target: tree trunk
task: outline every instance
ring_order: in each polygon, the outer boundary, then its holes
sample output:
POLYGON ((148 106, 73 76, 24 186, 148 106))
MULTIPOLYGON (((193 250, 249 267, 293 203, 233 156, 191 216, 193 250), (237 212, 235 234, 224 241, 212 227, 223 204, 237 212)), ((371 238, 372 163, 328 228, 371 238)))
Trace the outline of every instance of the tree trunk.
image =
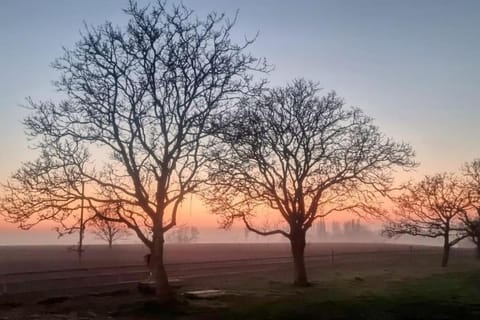
POLYGON ((165 269, 164 262, 164 236, 162 230, 154 230, 154 235, 153 252, 151 253, 152 259, 152 264, 155 282, 156 284, 156 295, 158 303, 165 304, 171 302, 173 299, 173 292, 168 282, 168 277, 165 269))
POLYGON ((450 248, 449 238, 447 234, 444 238, 443 253, 441 266, 444 267, 446 267, 448 263, 449 260, 450 248))
POLYGON ((290 240, 291 244, 291 249, 293 258, 294 270, 294 285, 299 286, 309 286, 305 264, 305 259, 304 254, 306 242, 305 237, 305 231, 298 231, 296 232, 292 232, 290 240))
POLYGON ((112 249, 113 241, 113 239, 109 239, 108 243, 109 247, 109 249, 112 249))
POLYGON ((476 229, 472 235, 470 236, 473 243, 475 244, 476 248, 476 255, 477 259, 480 259, 480 228, 476 228, 476 229))

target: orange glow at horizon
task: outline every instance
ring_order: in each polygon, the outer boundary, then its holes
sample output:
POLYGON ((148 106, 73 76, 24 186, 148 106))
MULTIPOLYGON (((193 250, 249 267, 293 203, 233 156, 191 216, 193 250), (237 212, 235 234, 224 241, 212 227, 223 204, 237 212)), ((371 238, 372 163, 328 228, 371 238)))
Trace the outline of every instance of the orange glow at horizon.
MULTIPOLYGON (((198 228, 219 228, 220 217, 212 214, 209 208, 198 197, 192 196, 193 197, 188 197, 180 207, 177 216, 177 226, 187 225, 188 226, 194 226, 198 228)), ((336 212, 325 217, 326 221, 337 221, 341 223, 353 219, 357 219, 358 217, 348 212, 336 212)), ((53 232, 56 225, 54 222, 48 221, 44 221, 31 228, 32 230, 43 231, 49 231, 53 232)), ((0 231, 10 231, 19 230, 16 224, 9 223, 0 218, 0 231)), ((269 210, 268 216, 275 219, 281 219, 280 214, 276 215, 273 210, 269 210)), ((243 223, 238 222, 234 225, 238 227, 243 227, 243 223)), ((259 219, 264 219, 260 215, 259 219)))

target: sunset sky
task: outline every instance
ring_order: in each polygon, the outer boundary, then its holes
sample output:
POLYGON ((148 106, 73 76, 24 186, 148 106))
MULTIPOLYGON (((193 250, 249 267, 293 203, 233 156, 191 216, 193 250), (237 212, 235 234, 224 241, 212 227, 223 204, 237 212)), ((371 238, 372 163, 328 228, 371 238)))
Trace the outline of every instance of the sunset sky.
MULTIPOLYGON (((463 163, 480 156, 480 105, 480 62, 480 1, 414 0, 410 1, 368 0, 332 1, 250 0, 234 1, 220 0, 182 1, 200 16, 214 10, 233 16, 239 8, 239 19, 232 36, 241 43, 244 36, 251 37, 259 32, 258 40, 250 49, 254 55, 264 57, 276 68, 268 77, 272 85, 283 85, 297 76, 316 81, 326 90, 335 90, 348 104, 362 108, 388 136, 411 143, 416 152, 420 167, 411 175, 416 177, 429 173, 457 170, 463 163)), ((36 151, 30 150, 21 122, 27 111, 21 106, 29 96, 36 100, 48 99, 56 94, 51 83, 58 76, 48 65, 62 53, 62 47, 71 47, 77 41, 84 22, 96 25, 108 20, 124 26, 126 17, 121 10, 128 1, 110 0, 89 0, 75 1, 53 0, 1 0, 0 7, 0 182, 5 182, 9 175, 20 166, 21 162, 33 159, 36 151)), ((207 225, 215 226, 216 218, 211 216, 195 202, 196 208, 184 209, 191 220, 200 219, 207 225)), ((0 230, 13 228, 0 221, 0 230)), ((0 234, 0 246, 7 237, 0 234)))

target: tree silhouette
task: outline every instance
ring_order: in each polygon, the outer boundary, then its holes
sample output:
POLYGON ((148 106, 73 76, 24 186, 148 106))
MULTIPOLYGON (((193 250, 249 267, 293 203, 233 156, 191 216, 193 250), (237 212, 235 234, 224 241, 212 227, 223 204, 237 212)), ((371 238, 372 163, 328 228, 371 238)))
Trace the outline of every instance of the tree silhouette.
POLYGON ((480 258, 480 159, 476 159, 471 162, 466 164, 463 168, 462 172, 465 179, 465 186, 469 201, 470 206, 468 209, 461 211, 460 218, 464 225, 465 231, 468 235, 469 239, 475 244, 477 252, 477 258, 480 258))
POLYGON ((131 1, 125 12, 130 19, 126 27, 117 27, 108 22, 98 27, 86 27, 78 42, 52 65, 61 75, 55 86, 65 98, 60 102, 28 102, 32 112, 24 121, 28 134, 35 139, 37 148, 42 152, 38 161, 25 164, 6 185, 8 196, 2 201, 3 209, 13 221, 35 224, 41 220, 55 220, 65 222, 78 208, 81 197, 78 186, 80 182, 84 183, 86 192, 83 198, 93 213, 106 220, 126 224, 151 251, 157 297, 160 302, 170 301, 173 297, 164 266, 164 234, 176 225, 178 209, 187 194, 197 191, 205 176, 201 170, 207 159, 204 152, 212 146, 208 137, 210 118, 232 106, 239 97, 254 92, 262 83, 253 82, 252 72, 266 70, 265 63, 246 52, 253 39, 239 45, 231 41, 230 34, 235 22, 229 20, 222 14, 211 13, 203 18, 197 18, 191 10, 182 5, 167 6, 161 1, 143 8, 131 1), (119 207, 114 218, 103 216, 100 208, 107 204, 119 207))
POLYGON ((27 162, 13 174, 11 178, 3 187, 3 194, 0 204, 1 209, 0 213, 5 216, 6 221, 17 224, 21 229, 28 230, 45 219, 56 223, 55 229, 60 236, 67 234, 79 233, 79 241, 74 250, 78 253, 80 263, 82 257, 85 226, 93 217, 90 210, 85 210, 85 183, 80 173, 87 166, 88 156, 85 150, 81 150, 77 144, 72 144, 51 140, 47 150, 40 145, 40 157, 34 161, 27 162))
POLYGON ((282 235, 289 239, 294 262, 294 280, 297 285, 308 285, 304 259, 305 239, 307 231, 316 220, 333 212, 347 210, 358 212, 377 212, 372 202, 378 192, 386 192, 392 184, 391 172, 394 168, 415 165, 412 160, 413 152, 408 145, 395 142, 383 136, 369 118, 358 109, 344 107, 343 101, 333 92, 320 98, 317 86, 313 83, 300 79, 285 87, 265 91, 261 96, 243 100, 238 113, 226 115, 219 121, 222 125, 218 134, 219 142, 213 150, 211 156, 215 160, 209 169, 211 188, 205 196, 215 212, 222 216, 227 227, 236 219, 242 220, 248 229, 261 235, 282 235), (268 230, 257 226, 255 217, 269 211, 275 212, 283 223, 281 227, 268 230))
POLYGON ((118 240, 122 240, 127 239, 130 234, 128 227, 126 225, 119 222, 113 222, 117 216, 119 214, 115 212, 119 210, 117 206, 108 205, 103 208, 98 210, 101 212, 101 216, 95 216, 89 221, 90 232, 98 238, 107 242, 110 249, 112 248, 114 242, 118 240))
POLYGON ((421 181, 417 183, 411 183, 405 186, 405 191, 401 194, 392 198, 396 208, 393 213, 393 220, 384 226, 382 233, 388 237, 392 237, 405 234, 433 238, 443 238, 443 253, 441 265, 444 267, 448 264, 450 249, 456 244, 467 236, 465 231, 461 224, 460 215, 469 208, 469 202, 468 193, 462 181, 453 175, 444 173, 431 176, 427 176, 421 181))

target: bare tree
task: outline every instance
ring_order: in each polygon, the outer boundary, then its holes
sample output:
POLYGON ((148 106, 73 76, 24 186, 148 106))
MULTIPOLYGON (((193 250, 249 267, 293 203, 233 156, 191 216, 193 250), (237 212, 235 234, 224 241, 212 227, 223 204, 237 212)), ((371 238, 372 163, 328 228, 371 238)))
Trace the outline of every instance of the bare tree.
POLYGON ((476 159, 471 162, 466 164, 463 169, 462 172, 465 179, 465 186, 469 201, 470 207, 460 213, 460 219, 462 220, 465 231, 468 235, 469 239, 475 244, 477 252, 477 258, 480 259, 480 159, 476 159))
POLYGON ((99 239, 103 240, 107 242, 110 249, 112 248, 114 242, 118 240, 124 240, 128 238, 131 234, 128 228, 125 224, 118 222, 114 221, 118 215, 117 211, 120 209, 117 206, 107 205, 101 210, 100 208, 101 216, 96 216, 89 222, 90 232, 93 234, 99 239))
POLYGON ((414 166, 412 159, 413 153, 408 145, 395 142, 381 134, 370 118, 364 115, 359 109, 345 108, 342 100, 333 92, 320 98, 316 84, 300 79, 285 87, 266 91, 261 96, 243 100, 241 110, 222 119, 223 129, 219 130, 219 142, 211 156, 217 160, 210 167, 211 190, 206 196, 214 212, 222 216, 227 227, 236 219, 241 219, 249 230, 265 236, 279 234, 289 239, 294 263, 294 280, 297 285, 308 285, 304 259, 306 233, 316 220, 333 212, 348 210, 360 213, 377 212, 372 202, 378 192, 385 192, 390 188, 392 181, 391 172, 396 167, 414 166), (267 231, 258 226, 256 216, 272 212, 283 225, 267 231))
POLYGON ((75 46, 64 53, 52 66, 62 75, 55 85, 64 98, 61 102, 29 102, 32 112, 25 122, 28 133, 37 142, 36 147, 41 150, 40 160, 25 165, 5 186, 9 195, 2 202, 3 211, 15 222, 48 220, 67 221, 71 214, 78 212, 80 199, 84 199, 92 213, 106 220, 126 224, 151 251, 158 300, 162 302, 170 301, 173 297, 164 266, 164 234, 176 225, 178 209, 187 194, 195 192, 205 177, 201 169, 206 161, 205 152, 210 146, 208 135, 210 119, 235 104, 239 97, 255 91, 263 83, 253 83, 252 72, 266 70, 264 61, 253 57, 245 50, 254 40, 247 40, 242 46, 232 42, 229 36, 236 20, 230 21, 221 14, 211 13, 203 18, 197 18, 191 10, 182 5, 167 6, 160 1, 143 9, 131 1, 125 12, 130 19, 126 28, 116 27, 109 23, 96 27, 87 26, 75 46), (103 216, 99 209, 106 204, 119 205, 115 218, 103 216), (79 182, 85 183, 85 196, 80 196, 79 182))
POLYGON ((480 214, 477 210, 476 215, 477 216, 467 213, 461 218, 464 223, 465 232, 467 233, 469 238, 474 244, 476 248, 477 256, 478 259, 480 259, 480 214))
POLYGON ((61 236, 78 232, 79 236, 78 246, 74 249, 78 254, 80 263, 83 251, 83 242, 85 226, 91 218, 89 210, 85 210, 85 184, 77 169, 87 167, 88 153, 78 148, 78 144, 68 144, 57 141, 51 141, 50 150, 42 149, 38 159, 24 164, 11 178, 4 186, 4 190, 0 205, 2 209, 0 213, 4 215, 7 221, 18 224, 21 229, 28 230, 45 219, 56 223, 55 231, 61 236))
POLYGON ((448 174, 444 173, 431 176, 427 176, 420 182, 407 184, 403 193, 392 198, 396 208, 393 213, 393 220, 385 225, 382 233, 388 237, 392 237, 405 234, 433 238, 443 238, 443 253, 441 265, 444 267, 448 264, 450 249, 456 244, 467 236, 461 224, 460 216, 469 206, 468 194, 464 187, 463 182, 452 174, 448 174))

